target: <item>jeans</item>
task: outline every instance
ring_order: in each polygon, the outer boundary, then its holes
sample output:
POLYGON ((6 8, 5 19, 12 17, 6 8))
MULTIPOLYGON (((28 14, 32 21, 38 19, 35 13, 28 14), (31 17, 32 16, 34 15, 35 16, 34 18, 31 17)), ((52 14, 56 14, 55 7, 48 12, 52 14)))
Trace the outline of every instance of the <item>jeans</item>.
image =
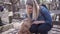
POLYGON ((41 24, 35 25, 37 24, 32 24, 30 30, 31 33, 35 33, 38 34, 36 33, 44 34, 48 34, 48 31, 52 29, 51 28, 49 25, 45 24, 41 24))

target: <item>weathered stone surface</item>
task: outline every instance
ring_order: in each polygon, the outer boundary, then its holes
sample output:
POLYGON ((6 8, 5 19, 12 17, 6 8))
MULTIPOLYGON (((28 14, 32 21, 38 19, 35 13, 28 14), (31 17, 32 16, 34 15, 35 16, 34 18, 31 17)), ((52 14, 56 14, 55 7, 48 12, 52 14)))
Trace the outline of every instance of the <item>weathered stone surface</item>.
POLYGON ((14 28, 16 29, 20 29, 21 23, 14 22, 16 23, 12 23, 14 28))
POLYGON ((6 24, 8 25, 4 25, 2 29, 2 31, 7 31, 9 29, 13 28, 13 25, 11 24, 6 24))
POLYGON ((6 31, 1 33, 2 34, 17 34, 18 30, 14 29, 10 29, 6 31))
POLYGON ((2 28, 4 27, 0 26, 0 34, 2 32, 2 28))
POLYGON ((2 11, 2 16, 1 17, 2 23, 7 24, 9 24, 9 15, 8 17, 9 13, 7 9, 4 9, 3 13, 2 11))

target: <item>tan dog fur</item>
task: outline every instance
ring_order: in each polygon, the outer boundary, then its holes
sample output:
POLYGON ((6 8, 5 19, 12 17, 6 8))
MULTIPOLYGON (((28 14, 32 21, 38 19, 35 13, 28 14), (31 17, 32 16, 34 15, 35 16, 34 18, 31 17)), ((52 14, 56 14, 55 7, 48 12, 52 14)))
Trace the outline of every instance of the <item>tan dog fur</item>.
POLYGON ((20 23, 22 23, 20 27, 20 32, 19 30, 18 34, 31 34, 31 32, 29 30, 30 26, 31 28, 32 23, 31 19, 28 18, 24 20, 20 23))

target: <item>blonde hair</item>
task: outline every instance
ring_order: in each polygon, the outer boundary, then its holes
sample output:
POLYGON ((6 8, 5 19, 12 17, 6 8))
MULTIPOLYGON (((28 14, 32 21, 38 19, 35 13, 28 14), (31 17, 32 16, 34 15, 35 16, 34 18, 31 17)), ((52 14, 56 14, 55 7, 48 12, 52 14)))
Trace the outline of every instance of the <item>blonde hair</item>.
MULTIPOLYGON (((39 6, 36 0, 32 0, 33 8, 33 15, 32 16, 33 20, 36 20, 38 18, 39 14, 39 6)), ((27 15, 30 19, 29 13, 27 10, 27 15)))

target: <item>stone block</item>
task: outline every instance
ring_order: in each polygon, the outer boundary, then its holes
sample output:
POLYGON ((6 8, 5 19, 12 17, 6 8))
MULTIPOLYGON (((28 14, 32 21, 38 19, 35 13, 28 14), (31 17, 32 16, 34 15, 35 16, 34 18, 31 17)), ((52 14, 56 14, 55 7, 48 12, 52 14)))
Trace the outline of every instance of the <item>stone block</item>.
POLYGON ((6 31, 14 27, 13 26, 12 24, 6 24, 8 25, 4 25, 2 29, 2 32, 6 31))

